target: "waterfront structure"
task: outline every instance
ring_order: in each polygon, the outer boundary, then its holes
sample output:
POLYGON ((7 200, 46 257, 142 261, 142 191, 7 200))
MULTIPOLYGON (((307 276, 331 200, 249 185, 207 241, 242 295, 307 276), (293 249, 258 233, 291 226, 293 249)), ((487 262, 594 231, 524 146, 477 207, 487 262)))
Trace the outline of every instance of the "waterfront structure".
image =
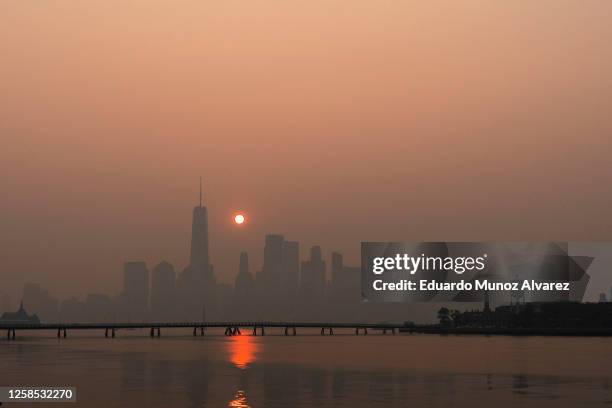
POLYGON ((23 300, 20 304, 20 308, 15 312, 7 312, 3 313, 0 317, 0 324, 22 324, 26 323, 31 324, 39 324, 40 320, 36 314, 29 315, 23 305, 23 300))

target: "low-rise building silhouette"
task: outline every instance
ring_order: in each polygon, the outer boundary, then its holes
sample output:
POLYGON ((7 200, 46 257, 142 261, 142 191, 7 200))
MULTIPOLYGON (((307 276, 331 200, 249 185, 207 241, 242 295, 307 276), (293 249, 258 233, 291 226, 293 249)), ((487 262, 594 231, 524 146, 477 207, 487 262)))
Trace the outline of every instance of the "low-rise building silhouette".
POLYGON ((15 312, 4 312, 0 318, 0 322, 5 323, 31 323, 36 324, 40 323, 40 320, 36 314, 30 315, 28 314, 23 305, 23 302, 21 302, 19 310, 15 312))

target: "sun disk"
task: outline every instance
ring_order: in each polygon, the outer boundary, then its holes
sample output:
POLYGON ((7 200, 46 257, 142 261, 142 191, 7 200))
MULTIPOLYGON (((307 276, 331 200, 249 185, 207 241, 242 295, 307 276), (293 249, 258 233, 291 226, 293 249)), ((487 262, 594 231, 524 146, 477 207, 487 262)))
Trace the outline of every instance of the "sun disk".
POLYGON ((245 222, 245 218, 243 214, 236 214, 234 218, 234 222, 239 225, 244 223, 245 222))

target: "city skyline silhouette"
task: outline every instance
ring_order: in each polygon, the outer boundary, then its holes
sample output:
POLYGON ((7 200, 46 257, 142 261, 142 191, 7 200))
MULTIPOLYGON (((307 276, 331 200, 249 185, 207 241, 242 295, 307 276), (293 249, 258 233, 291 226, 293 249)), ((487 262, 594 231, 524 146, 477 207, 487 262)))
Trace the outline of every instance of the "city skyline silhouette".
MULTIPOLYGON (((80 296, 72 293, 62 299, 44 286, 34 282, 26 282, 17 298, 45 322, 157 322, 274 320, 371 322, 376 321, 420 319, 426 321, 434 320, 437 305, 410 305, 410 309, 390 304, 368 305, 362 303, 361 265, 348 266, 340 252, 332 251, 327 262, 318 244, 304 249, 298 241, 287 240, 281 234, 265 234, 260 265, 254 267, 248 252, 240 250, 233 280, 229 283, 218 281, 209 253, 211 239, 208 228, 208 210, 202 197, 202 178, 200 177, 199 200, 192 213, 188 264, 182 268, 162 259, 157 264, 135 259, 124 259, 122 271, 115 271, 113 276, 121 283, 114 292, 95 290, 80 296)), ((12 298, 4 291, 0 305, 3 312, 12 312, 12 298)), ((590 290, 590 301, 595 295, 601 297, 601 281, 597 281, 597 287, 590 290)), ((611 257, 600 260, 599 276, 611 257)))
POLYGON ((52 2, 11 4, 1 9, 0 44, 4 57, 0 110, 0 130, 4 142, 0 154, 1 215, 2 292, 10 293, 14 307, 25 282, 38 282, 59 297, 118 291, 123 260, 144 259, 150 267, 165 259, 180 270, 188 264, 190 208, 198 203, 198 175, 203 175, 211 236, 216 240, 209 250, 219 282, 232 283, 240 251, 248 251, 253 268, 262 264, 264 235, 280 232, 306 249, 319 244, 328 263, 334 250, 343 254, 348 265, 358 264, 360 241, 391 241, 610 240, 612 196, 609 177, 611 76, 609 6, 585 7, 569 3, 496 4, 480 0, 462 9, 451 2, 374 4, 358 0, 349 7, 338 3, 252 4, 235 7, 214 3, 172 5, 155 0, 118 12, 103 2, 76 5, 72 10, 56 8, 52 2), (244 228, 236 229, 230 218, 237 209, 251 215, 244 228))
POLYGON ((0 405, 46 399, 45 391, 70 391, 70 399, 85 407, 319 407, 474 406, 538 408, 609 405, 612 401, 612 367, 607 361, 612 333, 612 155, 612 1, 584 0, 495 1, 488 0, 386 1, 357 0, 255 1, 132 0, 128 1, 0 0, 0 359, 6 379, 0 386, 0 405))
MULTIPOLYGON (((347 312, 351 307, 358 308, 360 299, 360 268, 344 266, 342 254, 332 252, 331 270, 328 274, 320 246, 310 248, 307 260, 301 261, 299 242, 285 240, 283 235, 266 234, 263 252, 263 265, 255 271, 249 270, 248 252, 240 252, 236 278, 232 284, 218 283, 209 256, 208 212, 202 197, 202 178, 200 177, 199 204, 193 208, 189 257, 189 263, 182 269, 176 269, 174 265, 164 260, 155 265, 148 265, 145 261, 132 259, 123 261, 122 285, 116 293, 88 293, 83 300, 71 295, 65 299, 58 299, 36 283, 29 282, 24 285, 21 299, 46 322, 110 322, 120 320, 129 322, 164 321, 203 321, 212 316, 214 320, 227 320, 231 317, 246 319, 258 317, 285 319, 292 317, 299 317, 306 321, 322 317, 328 319, 338 315, 338 311, 327 308, 340 306, 347 312)), ((5 296, 4 308, 10 309, 10 300, 5 296)), ((356 320, 356 309, 349 319, 356 320)))

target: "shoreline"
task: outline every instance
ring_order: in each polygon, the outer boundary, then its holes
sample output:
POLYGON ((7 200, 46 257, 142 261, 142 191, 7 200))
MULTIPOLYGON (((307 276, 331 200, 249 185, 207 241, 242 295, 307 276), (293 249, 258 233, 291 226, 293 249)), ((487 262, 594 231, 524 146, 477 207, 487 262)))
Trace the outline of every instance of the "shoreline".
POLYGON ((548 336, 607 337, 612 336, 612 328, 489 328, 467 327, 446 328, 440 327, 413 327, 399 328, 399 333, 420 334, 460 335, 485 335, 536 336, 548 336))

